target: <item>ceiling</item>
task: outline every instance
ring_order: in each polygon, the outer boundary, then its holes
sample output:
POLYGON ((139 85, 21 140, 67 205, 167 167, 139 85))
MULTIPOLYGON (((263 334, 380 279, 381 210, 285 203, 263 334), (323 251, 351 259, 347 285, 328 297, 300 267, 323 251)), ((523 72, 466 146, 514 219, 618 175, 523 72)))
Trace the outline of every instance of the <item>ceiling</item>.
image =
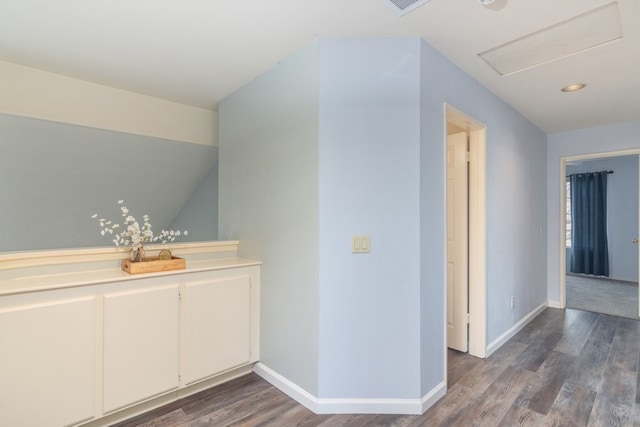
POLYGON ((481 58, 479 54, 608 4, 612 0, 511 0, 500 10, 487 9, 477 0, 433 0, 401 16, 382 0, 68 0, 0 0, 0 60, 24 65, 169 100, 214 110, 221 99, 272 67, 298 49, 321 37, 355 37, 410 36, 421 37, 547 133, 640 119, 640 0, 617 0, 623 38, 538 66, 501 76, 481 58), (563 93, 561 87, 578 82, 588 85, 583 91, 563 93))

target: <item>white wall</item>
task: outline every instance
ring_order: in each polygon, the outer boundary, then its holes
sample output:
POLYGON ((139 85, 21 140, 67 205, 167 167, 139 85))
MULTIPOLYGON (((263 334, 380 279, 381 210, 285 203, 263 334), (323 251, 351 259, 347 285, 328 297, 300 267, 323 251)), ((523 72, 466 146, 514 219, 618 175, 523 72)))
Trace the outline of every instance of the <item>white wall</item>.
POLYGON ((622 123, 553 134, 548 136, 547 160, 547 183, 548 205, 547 220, 549 229, 547 243, 547 251, 548 263, 547 276, 548 298, 551 304, 560 305, 560 250, 563 240, 564 233, 560 228, 560 217, 561 213, 560 200, 560 193, 563 182, 560 175, 560 163, 562 157, 603 153, 631 150, 640 150, 640 121, 622 123))
POLYGON ((11 63, 0 61, 0 112, 15 115, 42 119, 109 130, 194 143, 217 146, 217 114, 212 111, 135 93, 11 63))
MULTIPOLYGON (((579 173, 603 171, 615 171, 607 178, 607 225, 610 279, 630 281, 636 282, 638 278, 638 245, 632 243, 632 239, 638 238, 638 155, 614 157, 587 161, 583 161, 575 165, 566 165, 567 175, 579 173)), ((567 264, 571 258, 567 255, 567 264)), ((568 266, 566 272, 570 271, 568 266)))

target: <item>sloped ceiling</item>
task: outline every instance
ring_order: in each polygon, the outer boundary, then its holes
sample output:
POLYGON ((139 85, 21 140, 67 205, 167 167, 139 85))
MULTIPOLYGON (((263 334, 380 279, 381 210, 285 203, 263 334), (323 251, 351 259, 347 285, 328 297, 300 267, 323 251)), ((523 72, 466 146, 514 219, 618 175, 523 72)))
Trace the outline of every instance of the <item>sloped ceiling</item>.
POLYGON ((320 37, 353 37, 412 36, 421 37, 548 133, 640 119, 640 24, 640 2, 636 0, 618 0, 622 38, 585 51, 501 77, 479 54, 611 3, 607 0, 509 0, 503 8, 487 9, 477 0, 432 0, 401 16, 395 13, 384 0, 247 0, 187 0, 178 2, 169 0, 58 0, 4 0, 0 14, 0 60, 7 61, 187 104, 215 110, 219 100, 270 68, 299 48, 320 37), (561 92, 562 87, 575 82, 587 83, 587 89, 569 94, 561 92))

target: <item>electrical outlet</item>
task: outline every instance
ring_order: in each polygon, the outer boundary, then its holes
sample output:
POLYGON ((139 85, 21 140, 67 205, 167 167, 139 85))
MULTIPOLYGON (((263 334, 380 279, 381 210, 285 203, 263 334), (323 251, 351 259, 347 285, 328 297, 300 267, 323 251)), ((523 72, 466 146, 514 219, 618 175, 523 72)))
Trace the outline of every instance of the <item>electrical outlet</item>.
POLYGON ((515 307, 515 296, 511 296, 510 302, 511 308, 512 309, 516 308, 515 307))

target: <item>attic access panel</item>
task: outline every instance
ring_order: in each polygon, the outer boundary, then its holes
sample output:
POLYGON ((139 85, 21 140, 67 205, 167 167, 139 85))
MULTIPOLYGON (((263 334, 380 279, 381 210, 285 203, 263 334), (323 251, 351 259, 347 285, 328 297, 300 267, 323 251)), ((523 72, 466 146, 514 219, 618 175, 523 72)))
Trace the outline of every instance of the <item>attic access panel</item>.
POLYGON ((617 2, 614 2, 538 31, 486 51, 478 55, 502 76, 507 75, 557 60, 601 45, 622 38, 622 33, 617 2))

